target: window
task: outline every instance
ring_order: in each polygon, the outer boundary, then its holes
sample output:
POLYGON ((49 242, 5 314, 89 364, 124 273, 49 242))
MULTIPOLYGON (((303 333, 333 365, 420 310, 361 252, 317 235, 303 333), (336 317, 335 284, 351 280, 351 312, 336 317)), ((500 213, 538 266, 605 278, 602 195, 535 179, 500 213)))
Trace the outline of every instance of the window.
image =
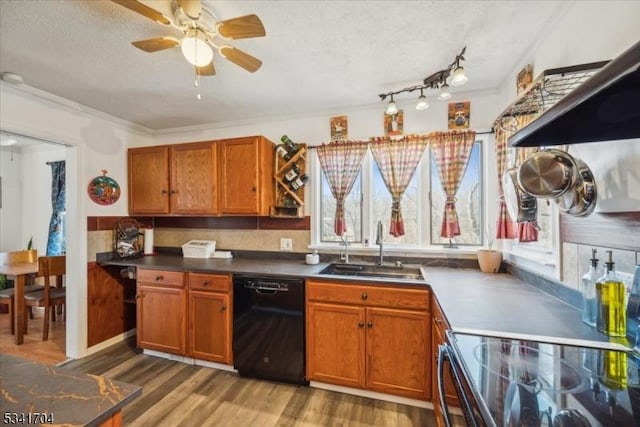
MULTIPOLYGON (((391 196, 385 185, 377 165, 370 151, 365 156, 361 171, 351 192, 345 202, 345 216, 350 242, 366 246, 368 242, 374 243, 377 221, 383 221, 385 247, 412 250, 435 248, 439 249, 450 244, 449 239, 439 237, 445 198, 437 172, 431 158, 431 151, 427 148, 417 169, 402 199, 402 212, 405 228, 405 235, 395 238, 388 233, 391 211, 391 196)), ((476 139, 465 173, 458 192, 456 206, 462 234, 451 240, 453 244, 460 247, 480 246, 483 240, 484 220, 484 182, 483 151, 486 147, 486 137, 478 135, 476 139)), ((311 180, 318 202, 316 210, 318 214, 312 216, 316 232, 312 238, 312 245, 328 245, 338 243, 341 239, 334 234, 335 201, 317 160, 314 155, 317 179, 311 180)))
MULTIPOLYGON (((331 242, 339 242, 341 238, 334 233, 334 220, 336 205, 336 201, 333 196, 328 181, 318 165, 314 170, 318 170, 321 177, 320 194, 320 240, 322 243, 331 242)), ((354 183, 352 190, 346 198, 344 207, 347 232, 350 236, 349 242, 362 243, 362 172, 360 172, 354 183)))

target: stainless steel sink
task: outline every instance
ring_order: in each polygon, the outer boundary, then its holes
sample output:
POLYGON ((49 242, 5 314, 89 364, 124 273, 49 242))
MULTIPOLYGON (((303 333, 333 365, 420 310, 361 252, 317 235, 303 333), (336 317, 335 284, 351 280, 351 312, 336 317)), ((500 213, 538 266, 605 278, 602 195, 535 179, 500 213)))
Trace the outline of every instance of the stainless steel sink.
POLYGON ((419 267, 389 265, 379 266, 375 264, 356 264, 332 263, 319 272, 319 274, 334 275, 366 277, 391 279, 412 280, 425 280, 419 267))

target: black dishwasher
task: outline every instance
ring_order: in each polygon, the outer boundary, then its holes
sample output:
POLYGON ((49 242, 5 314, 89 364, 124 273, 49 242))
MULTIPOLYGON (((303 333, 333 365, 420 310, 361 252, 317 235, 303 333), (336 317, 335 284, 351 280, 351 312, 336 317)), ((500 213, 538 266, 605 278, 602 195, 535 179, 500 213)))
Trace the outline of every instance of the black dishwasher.
POLYGON ((301 384, 309 384, 305 377, 305 308, 304 279, 299 279, 234 275, 234 305, 233 338, 234 367, 241 376, 301 384))

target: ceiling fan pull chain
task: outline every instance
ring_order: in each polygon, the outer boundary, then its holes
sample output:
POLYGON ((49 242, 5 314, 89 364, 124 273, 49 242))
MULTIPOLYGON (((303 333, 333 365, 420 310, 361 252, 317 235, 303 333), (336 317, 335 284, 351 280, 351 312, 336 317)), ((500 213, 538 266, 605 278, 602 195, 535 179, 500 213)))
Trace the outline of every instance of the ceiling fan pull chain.
POLYGON ((195 73, 194 86, 195 87, 197 91, 196 96, 198 100, 201 100, 201 96, 199 88, 199 83, 200 75, 198 67, 196 65, 195 69, 195 73))

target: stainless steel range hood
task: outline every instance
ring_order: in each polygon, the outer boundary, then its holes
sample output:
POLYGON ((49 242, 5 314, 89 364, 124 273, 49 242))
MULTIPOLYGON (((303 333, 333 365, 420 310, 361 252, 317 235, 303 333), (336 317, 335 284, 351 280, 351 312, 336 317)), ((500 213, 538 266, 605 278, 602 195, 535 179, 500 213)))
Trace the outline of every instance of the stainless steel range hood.
POLYGON ((511 136, 509 144, 515 147, 545 146, 640 138, 640 41, 610 62, 590 78, 525 127, 511 136))

